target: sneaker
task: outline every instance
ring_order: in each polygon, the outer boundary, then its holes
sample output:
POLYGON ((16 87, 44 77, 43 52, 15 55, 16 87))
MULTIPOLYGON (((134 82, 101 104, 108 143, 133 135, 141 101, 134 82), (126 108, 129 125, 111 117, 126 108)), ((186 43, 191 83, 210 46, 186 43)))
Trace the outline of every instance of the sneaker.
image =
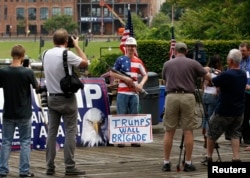
POLYGON ((183 171, 187 172, 196 171, 196 169, 194 165, 193 164, 189 164, 191 165, 185 163, 183 171))
POLYGON ((85 175, 86 174, 85 171, 81 171, 76 168, 72 168, 70 169, 66 169, 65 175, 85 175))
POLYGON ((170 172, 171 170, 171 163, 166 163, 168 164, 164 164, 162 168, 162 171, 165 172, 170 172))
POLYGON ((34 174, 29 172, 25 174, 19 174, 19 177, 34 177, 34 174))
POLYGON ((118 144, 118 147, 122 148, 120 147, 125 147, 125 144, 118 144))
POLYGON ((46 175, 54 175, 55 173, 55 169, 47 169, 46 171, 46 175))
POLYGON ((132 142, 131 147, 141 147, 141 144, 137 143, 133 143, 132 142))
POLYGON ((7 174, 0 174, 0 178, 7 177, 7 174))

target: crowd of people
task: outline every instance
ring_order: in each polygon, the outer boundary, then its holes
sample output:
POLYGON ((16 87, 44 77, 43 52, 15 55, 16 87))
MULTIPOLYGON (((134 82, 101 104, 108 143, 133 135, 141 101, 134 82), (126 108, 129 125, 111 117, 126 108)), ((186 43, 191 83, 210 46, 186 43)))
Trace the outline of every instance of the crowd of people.
MULTIPOLYGON (((187 51, 187 46, 183 43, 177 43, 175 47, 175 58, 164 63, 162 73, 162 77, 165 81, 167 93, 165 104, 164 127, 165 131, 164 140, 164 163, 161 171, 171 171, 170 155, 173 142, 173 139, 176 128, 183 129, 185 152, 185 162, 183 170, 188 172, 197 170, 192 163, 193 137, 193 128, 195 119, 194 115, 195 101, 194 92, 195 94, 195 80, 202 78, 202 84, 203 94, 202 99, 204 115, 202 126, 202 133, 204 136, 204 147, 206 150, 206 156, 202 163, 206 165, 214 160, 212 158, 214 149, 218 146, 216 142, 223 133, 225 133, 225 138, 231 141, 232 153, 232 162, 241 162, 239 155, 241 137, 246 145, 249 133, 249 114, 247 102, 247 98, 249 91, 249 83, 250 81, 248 64, 250 52, 248 43, 241 43, 238 49, 231 49, 227 56, 227 69, 223 70, 220 57, 218 54, 211 57, 209 63, 204 67, 195 60, 186 57, 187 51)), ((247 146, 246 150, 250 149, 247 146)))
MULTIPOLYGON (((211 56, 207 65, 203 66, 197 61, 187 57, 188 49, 187 45, 181 41, 175 44, 174 58, 163 63, 162 74, 167 93, 165 100, 165 112, 163 117, 164 135, 163 141, 164 157, 162 171, 166 172, 171 171, 171 153, 176 129, 183 129, 185 153, 184 171, 188 172, 197 170, 192 161, 192 154, 194 145, 193 134, 196 124, 195 116, 197 80, 202 79, 202 100, 204 115, 202 126, 202 133, 204 137, 204 147, 206 151, 206 156, 202 163, 208 163, 213 161, 213 151, 219 138, 225 132, 225 138, 231 141, 232 153, 232 162, 240 162, 239 151, 241 140, 246 144, 250 143, 249 121, 250 111, 246 109, 250 104, 250 46, 246 43, 241 43, 238 49, 231 49, 227 56, 227 68, 223 69, 221 57, 217 54, 211 56)), ((39 89, 39 85, 32 70, 22 65, 25 54, 25 48, 21 45, 16 45, 11 49, 12 62, 10 66, 0 69, 0 85, 3 89, 4 99, 2 134, 2 147, 0 151, 0 177, 6 177, 9 172, 8 162, 13 135, 16 125, 19 129, 21 146, 20 155, 19 177, 34 177, 34 173, 30 172, 31 117, 32 112, 31 105, 31 86, 35 89, 39 89)), ((56 153, 56 139, 61 117, 64 123, 65 131, 64 158, 65 175, 85 175, 84 171, 78 169, 74 159, 76 143, 78 108, 75 94, 65 95, 60 86, 60 81, 65 75, 62 57, 62 53, 67 48, 69 33, 64 29, 57 29, 53 36, 54 47, 43 53, 43 65, 48 95, 48 135, 46 145, 46 175, 54 175, 56 171, 55 161, 56 153)), ((141 59, 136 56, 137 43, 135 38, 129 37, 125 43, 125 54, 117 58, 112 69, 109 73, 111 77, 119 80, 117 95, 117 114, 139 114, 139 95, 148 79, 147 69, 141 59)), ((72 39, 76 54, 68 49, 67 54, 69 73, 73 73, 71 67, 84 67, 88 66, 87 57, 78 45, 78 37, 72 39)), ((140 147, 140 143, 131 143, 131 147, 140 147)), ((119 143, 117 147, 124 147, 126 143, 119 143)), ((250 146, 245 149, 250 151, 250 146)))

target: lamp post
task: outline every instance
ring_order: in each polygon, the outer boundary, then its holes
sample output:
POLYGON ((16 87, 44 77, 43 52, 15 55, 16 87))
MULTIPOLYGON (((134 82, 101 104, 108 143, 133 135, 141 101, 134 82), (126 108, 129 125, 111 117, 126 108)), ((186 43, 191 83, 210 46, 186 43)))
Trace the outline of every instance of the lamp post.
POLYGON ((9 37, 10 36, 11 38, 12 26, 13 25, 10 25, 9 37))

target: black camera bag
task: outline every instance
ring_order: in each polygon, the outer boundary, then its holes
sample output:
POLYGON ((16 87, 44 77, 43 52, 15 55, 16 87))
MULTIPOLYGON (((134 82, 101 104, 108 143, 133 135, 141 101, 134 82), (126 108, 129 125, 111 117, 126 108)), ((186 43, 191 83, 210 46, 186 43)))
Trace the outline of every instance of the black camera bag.
POLYGON ((84 85, 83 84, 80 80, 77 75, 74 71, 73 66, 72 69, 72 75, 69 75, 69 72, 67 62, 67 50, 64 50, 63 53, 63 63, 64 69, 66 74, 65 77, 60 80, 60 86, 62 91, 67 95, 67 94, 71 94, 76 93, 79 89, 83 89, 84 85))

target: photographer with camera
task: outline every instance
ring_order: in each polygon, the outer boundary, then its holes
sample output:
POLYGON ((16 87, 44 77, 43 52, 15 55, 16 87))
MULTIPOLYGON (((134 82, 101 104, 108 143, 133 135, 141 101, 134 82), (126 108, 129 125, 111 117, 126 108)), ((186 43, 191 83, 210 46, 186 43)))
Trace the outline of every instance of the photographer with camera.
POLYGON ((74 93, 66 95, 61 89, 60 84, 61 79, 65 77, 65 72, 63 62, 63 51, 69 47, 73 47, 76 51, 77 55, 71 51, 67 51, 67 61, 69 73, 71 76, 72 72, 72 66, 79 67, 79 68, 88 66, 88 62, 86 56, 80 48, 78 44, 78 37, 74 37, 70 36, 66 30, 61 28, 61 29, 56 30, 53 36, 54 47, 46 51, 44 55, 43 61, 45 78, 46 82, 46 86, 49 94, 48 99, 48 134, 46 146, 46 164, 47 168, 46 175, 55 175, 55 164, 54 160, 56 155, 56 139, 61 117, 62 117, 64 124, 65 132, 64 155, 65 171, 65 175, 82 175, 86 172, 78 170, 75 166, 74 156, 75 152, 76 143, 78 108, 75 94, 74 93), (69 46, 69 43, 72 39, 72 42, 69 46))
POLYGON ((9 172, 8 160, 10 156, 11 148, 15 129, 17 126, 19 131, 20 151, 20 156, 19 177, 34 177, 34 174, 29 172, 30 170, 30 163, 31 141, 31 126, 32 106, 31 89, 31 85, 35 90, 38 85, 33 71, 29 68, 23 66, 23 61, 25 54, 25 48, 21 45, 14 45, 11 50, 12 62, 9 66, 0 69, 0 87, 3 87, 4 97, 3 119, 2 128, 2 143, 0 155, 0 177, 6 177, 9 172))
MULTIPOLYGON (((117 96, 117 114, 138 114, 139 100, 139 98, 138 93, 142 92, 145 93, 144 89, 143 91, 143 86, 148 79, 148 77, 146 69, 143 63, 139 58, 134 55, 137 45, 136 39, 132 37, 128 37, 125 43, 126 51, 126 55, 125 55, 118 57, 115 63, 113 68, 110 72, 111 77, 118 79, 119 79, 118 91, 117 96), (138 82, 138 78, 141 74, 142 78, 140 82, 138 82)), ((131 146, 134 147, 139 147, 142 146, 138 143, 132 143, 131 146)), ((118 144, 118 147, 123 147, 126 145, 124 144, 118 144)))
POLYGON ((185 150, 185 158, 184 171, 188 172, 197 170, 196 168, 192 163, 193 140, 193 130, 195 127, 195 107, 196 103, 195 94, 196 85, 195 84, 197 79, 202 77, 208 80, 211 80, 211 75, 208 71, 207 67, 203 68, 201 64, 196 61, 186 57, 187 51, 187 45, 181 42, 177 42, 175 46, 175 58, 164 63, 162 73, 162 77, 166 84, 166 88, 167 94, 165 104, 165 111, 163 119, 164 128, 165 132, 164 139, 164 164, 162 168, 163 172, 171 171, 170 155, 173 143, 173 139, 176 129, 179 128, 183 129, 185 150))
POLYGON ((212 79, 213 86, 219 87, 220 91, 218 102, 215 110, 210 118, 208 125, 207 138, 207 150, 208 156, 207 161, 212 163, 212 156, 216 141, 225 131, 225 137, 230 139, 231 143, 232 151, 232 162, 240 162, 239 154, 240 148, 240 143, 239 139, 241 135, 240 129, 243 122, 244 116, 244 108, 245 90, 247 82, 247 77, 245 71, 240 69, 240 64, 242 57, 240 50, 236 49, 233 49, 228 52, 227 61, 228 69, 212 79))
MULTIPOLYGON (((212 81, 204 80, 203 83, 202 87, 203 91, 202 100, 204 114, 202 120, 202 133, 204 137, 204 141, 205 155, 207 154, 207 149, 206 151, 207 145, 207 138, 206 133, 208 125, 209 118, 210 118, 212 114, 215 109, 216 105, 217 105, 219 92, 217 88, 210 82, 212 81)), ((210 68, 211 68, 211 77, 213 78, 220 74, 220 73, 223 69, 222 63, 220 62, 222 61, 220 55, 216 54, 212 56, 211 55, 209 62, 207 66, 210 68)), ((201 162, 202 164, 207 165, 207 156, 205 156, 203 160, 201 162)))

